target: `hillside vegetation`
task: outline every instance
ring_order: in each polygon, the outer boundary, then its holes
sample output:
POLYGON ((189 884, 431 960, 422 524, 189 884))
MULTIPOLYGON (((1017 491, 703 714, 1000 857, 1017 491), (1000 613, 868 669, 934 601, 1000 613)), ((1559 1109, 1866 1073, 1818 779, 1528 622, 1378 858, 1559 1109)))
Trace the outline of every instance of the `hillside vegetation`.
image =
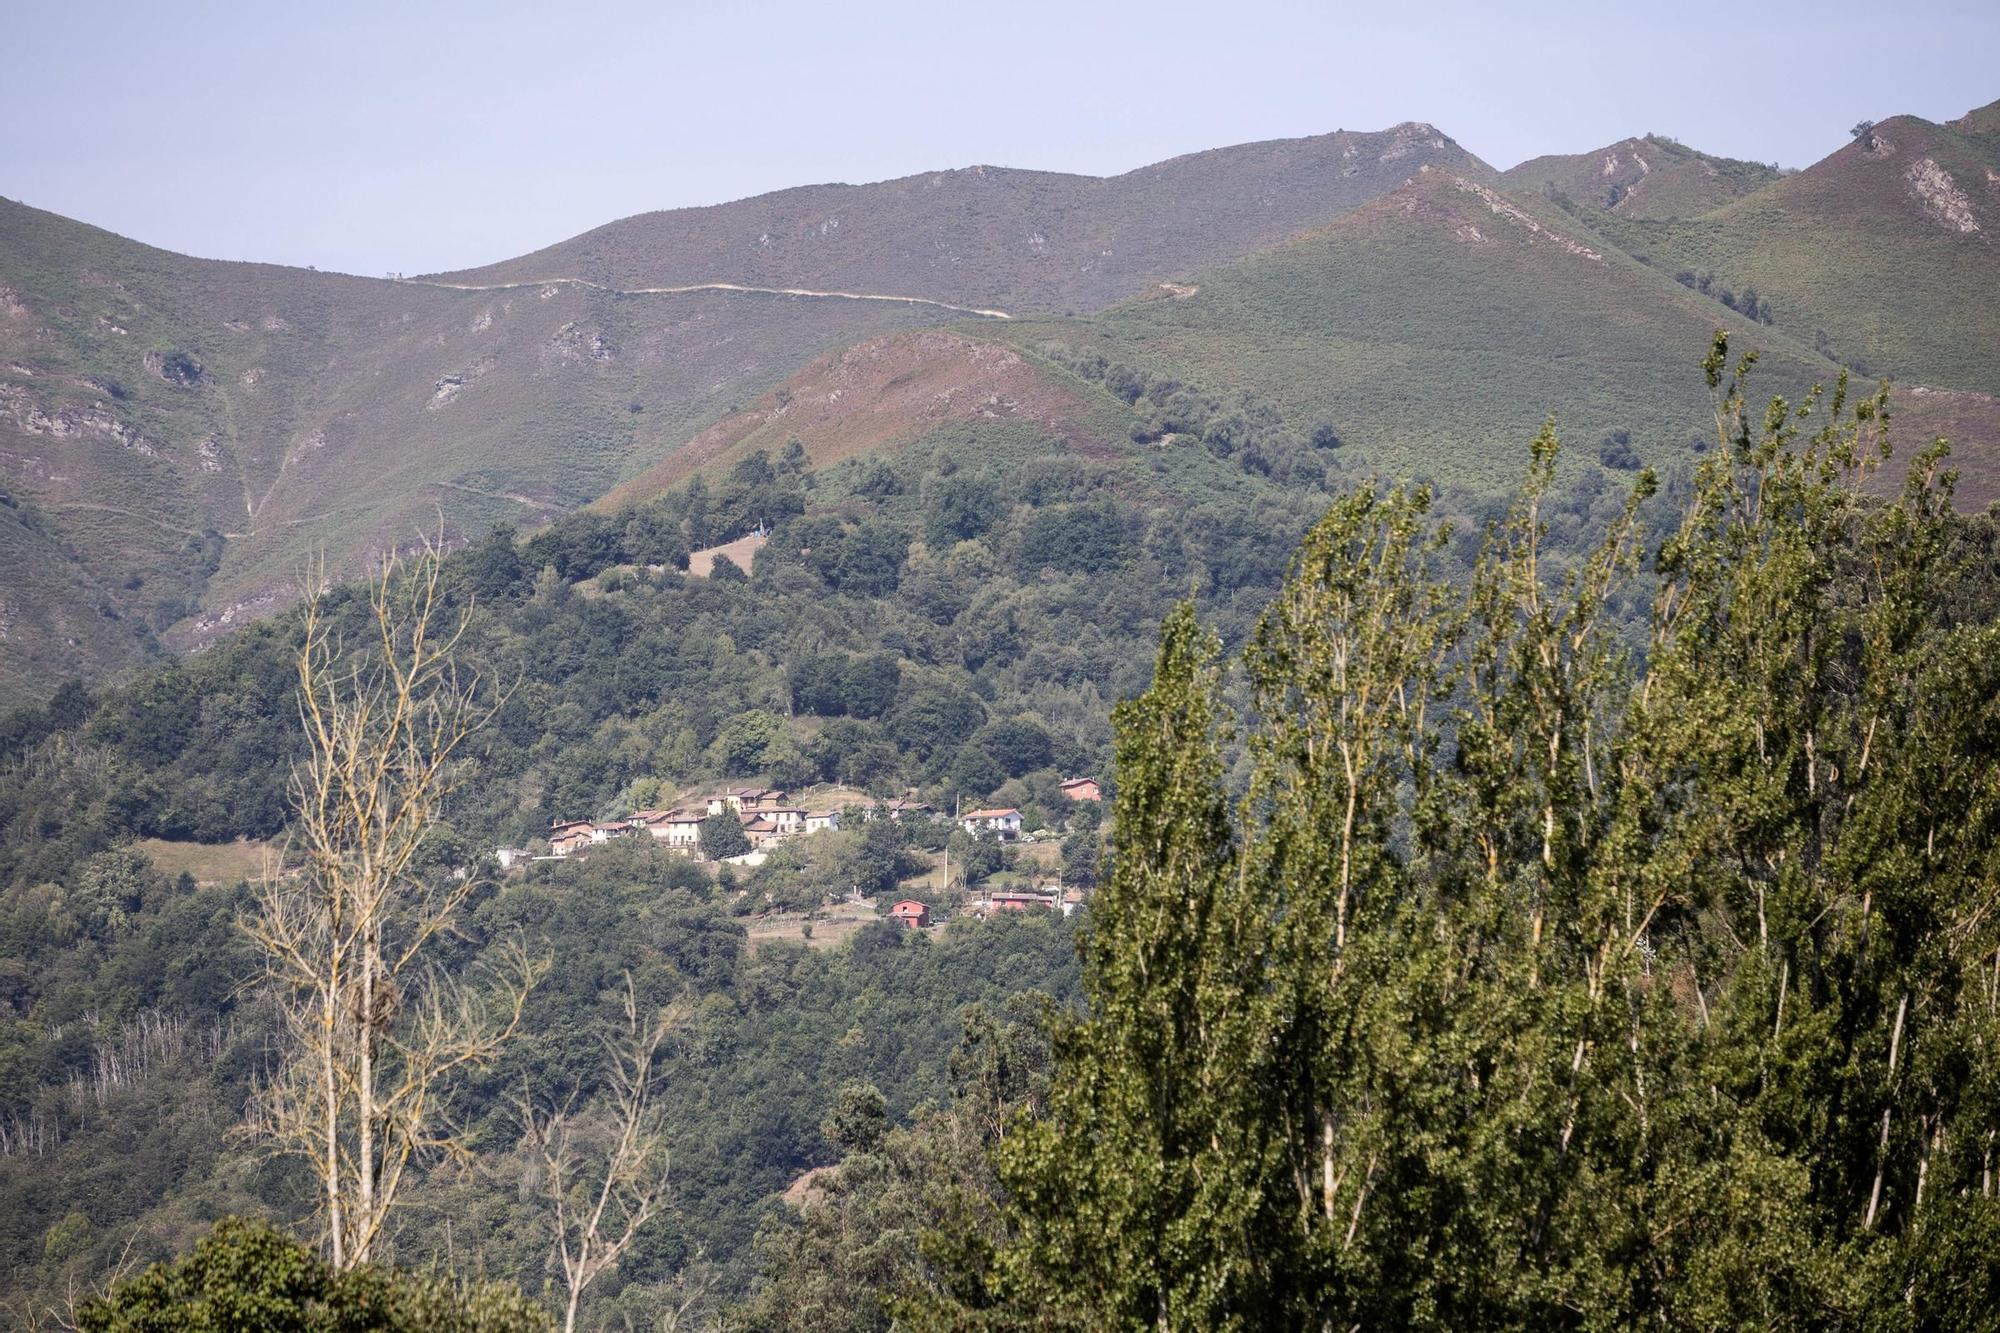
MULTIPOLYGON (((500 531, 443 561, 442 592, 469 620, 458 664, 508 688, 415 872, 442 883, 568 818, 604 819, 732 781, 1011 806, 1060 842, 1067 883, 1098 880, 1100 827, 1113 834, 1112 881, 1081 935, 1056 916, 952 924, 930 935, 869 923, 832 948, 777 940, 771 913, 793 922, 860 889, 884 903, 946 846, 967 883, 1007 881, 1007 848, 915 822, 878 821, 788 845, 755 870, 712 872, 638 838, 477 886, 440 962, 469 977, 524 940, 553 964, 524 1011, 522 1038, 453 1101, 479 1170, 423 1172, 393 1235, 396 1260, 541 1283, 548 1238, 509 1097, 600 1089, 595 1046, 629 982, 646 1005, 682 1007, 660 1103, 672 1131, 674 1208, 591 1300, 592 1319, 649 1322, 688 1294, 747 1328, 887 1328, 892 1317, 961 1328, 979 1310, 1151 1311, 1177 1272, 1147 1262, 1198 1175, 1244 1207, 1282 1266, 1165 1297, 1184 1309, 1334 1307, 1401 1316, 1444 1286, 1435 1266, 1389 1263, 1410 1235, 1464 1247, 1447 1324, 1536 1323, 1552 1302, 1718 1309, 1754 1286, 1719 1223, 1656 1237, 1651 1197, 1713 1213, 1708 1180, 1738 1161, 1687 1128, 1720 1092, 1683 1076, 1682 1056, 1727 1081, 1728 1116, 1798 1115, 1762 1139, 1750 1208, 1795 1203, 1794 1171, 1832 1172, 1831 1241, 1786 1213, 1793 1258, 1766 1314, 1806 1287, 1850 1309, 1907 1289, 1917 1254, 1900 1205, 1875 1241, 1858 1234, 1849 1197, 1885 1103, 1898 1115, 1888 1187, 1907 1198, 1940 1088, 1984 1115, 1931 965, 1885 946, 1866 989, 1841 990, 1859 1069, 1881 1064, 1886 1000, 1908 978, 1921 1075, 1889 1094, 1821 1059, 1797 886, 1733 880, 1769 806, 1779 848, 1854 785, 1801 796, 1784 777, 1800 749, 1850 775, 1857 736, 1837 652, 1894 653, 1951 707, 1875 739, 1898 760, 1838 845, 1842 865, 1874 866, 1867 829, 1910 851, 1911 790, 1958 801, 1991 785, 1983 746, 1999 543, 1992 516, 1954 515, 1927 459, 1903 507, 1869 509, 1812 460, 1875 458, 1857 424, 1809 457, 1725 430, 1690 470, 1622 478, 1592 450, 1562 470, 1552 435, 1529 444, 1530 489, 1484 528, 1434 529, 1428 494, 1358 485, 1344 445, 1264 401, 1094 358, 1027 352, 973 363, 1029 369, 1128 431, 1103 458, 1031 419, 952 418, 897 446, 810 469, 806 449, 740 452, 625 511, 569 514, 528 539, 500 531), (1744 578, 1804 581, 1769 604, 1812 607, 1812 694, 1756 654, 1760 582, 1684 640, 1661 641, 1651 609, 1692 545, 1707 590, 1731 571, 1740 496, 1761 465, 1823 521, 1808 561, 1786 542, 1744 578), (1368 698, 1463 700, 1413 733, 1421 770, 1398 758, 1394 715, 1373 714, 1364 817, 1342 826, 1330 735, 1332 639, 1350 621, 1391 641, 1365 660, 1414 673, 1368 698), (1316 1045, 1327 952, 1323 929, 1280 930, 1288 891, 1324 926, 1340 828, 1363 868, 1351 965, 1376 979, 1346 1046, 1316 1045), (1596 876, 1632 865, 1674 897, 1639 951, 1621 923, 1615 965, 1664 1064, 1625 1060, 1629 1005, 1595 1002, 1581 963, 1607 935, 1559 912, 1623 910, 1596 876), (1408 1041, 1421 1098, 1407 1104, 1364 1082, 1355 1140, 1299 1134, 1296 1098, 1408 1041), (1320 1209, 1295 1220, 1272 1181, 1337 1150, 1345 1210, 1368 1179, 1359 1270, 1319 1260, 1320 1209), (1770 954, 1745 955, 1758 884, 1774 893, 1792 1028, 1772 1033, 1770 954), (1575 740, 1546 779, 1514 738, 1546 716, 1628 719, 1575 740), (1149 1108, 1097 1095, 1146 1082, 1183 1090, 1200 1132, 1151 1139, 1149 1108), (688 551, 767 530, 750 572, 684 576, 688 551), (1073 1198, 1109 1200, 1113 1249, 1079 1266, 1073 1198), (1693 869, 1632 828, 1656 812, 1706 840, 1693 869), (1710 771, 1756 783, 1749 808, 1678 803, 1710 771), (1631 714, 1630 663, 1658 660, 1658 681, 1693 691, 1631 714), (1438 951, 1465 948, 1477 1003, 1437 995, 1438 951), (1641 726, 1672 728, 1658 805, 1645 794, 1641 726), (1502 1212, 1421 1206, 1472 1183, 1506 1190, 1502 1212), (1117 817, 1061 793, 1072 773, 1112 779, 1117 817), (1759 759, 1745 697, 1785 724, 1778 760, 1759 759), (1629 1163, 1631 1070, 1659 1147, 1629 1163), (1438 1050, 1462 1043, 1501 1081, 1468 1086, 1438 1050), (1859 1108, 1813 1120, 1812 1079, 1838 1082, 1859 1108), (1237 1163, 1235 1134, 1268 1132, 1286 1164, 1237 1163), (1910 524, 1909 560, 1884 564, 1899 614, 1882 613, 1874 569, 1910 524), (1516 1087, 1528 1097, 1527 1137, 1487 1130, 1516 1087), (1559 856, 1544 851, 1543 781, 1565 801, 1559 856), (1665 1247, 1667 1277, 1621 1267, 1626 1245, 1665 1247), (1588 1112, 1562 1170, 1546 1161, 1574 1105, 1588 1112), (1841 726, 1801 737, 1796 719, 1824 696, 1841 726), (1679 1279, 1685 1254, 1711 1257, 1731 1280, 1679 1279), (1239 744, 1206 725, 1227 701, 1251 735, 1239 744), (1582 1085, 1566 1079, 1579 1029, 1595 1050, 1582 1085), (1521 902, 1544 904, 1556 928, 1531 940, 1521 902), (1512 1222, 1547 1201, 1550 1229, 1526 1239, 1512 1222), (1210 630, 1246 668, 1211 675, 1210 630), (1559 1277, 1515 1281, 1517 1249, 1559 1277), (1393 833, 1407 825, 1437 850, 1420 860, 1393 833), (1783 1057, 1786 1081, 1761 1094, 1760 1069, 1783 1057), (1077 940, 1091 979, 1079 1008, 1077 940)), ((182 1254, 219 1211, 309 1226, 310 1182, 229 1137, 276 1030, 239 922, 249 890, 161 874, 158 843, 276 837, 288 823, 298 621, 264 622, 196 657, 0 719, 0 1299, 39 1310, 118 1260, 182 1254)), ((1908 857, 1881 857, 1877 927, 1990 962, 1990 923, 1925 932, 1908 857)), ((1923 1272, 1963 1274, 1986 1205, 1931 1199, 1960 1245, 1923 1272)), ((366 598, 346 587, 325 601, 339 642, 367 643, 366 598)), ((1234 1237, 1193 1209, 1196 1264, 1235 1270, 1234 1237)), ((1991 845, 1971 818, 1937 841, 1954 875, 1991 845)), ((1976 1136, 1929 1169, 1974 1179, 1976 1136)), ((967 350, 927 334, 948 367, 967 350)))
MULTIPOLYGON (((1489 492, 1506 487, 1519 462, 1514 446, 1554 412, 1568 437, 1591 446, 1615 432, 1629 432, 1634 465, 1691 459, 1709 409, 1705 396, 1673 349, 1697 345, 1718 325, 1748 329, 1729 313, 1602 243, 1543 200, 1507 195, 1466 176, 1434 170, 1315 233, 1206 274, 1193 295, 1135 301, 1079 324, 1009 327, 1001 335, 1026 342, 1075 341, 1116 361, 1165 371, 1208 387, 1251 390, 1297 422, 1328 421, 1360 462, 1379 476, 1424 476, 1489 492), (1478 385, 1473 394, 1440 394, 1436 386, 1452 381, 1478 385)), ((1772 369, 1789 390, 1836 369, 1810 352, 1757 329, 1772 369)))
POLYGON ((1321 433, 1378 476, 1422 475, 1489 498, 1507 483, 1506 448, 1554 410, 1572 437, 1624 468, 1686 458, 1704 406, 1679 369, 1683 349, 1720 327, 1753 337, 1788 394, 1830 379, 1842 364, 1898 380, 1893 411, 1954 441, 1969 507, 2000 495, 2000 294, 1992 247, 1997 139, 1988 107, 1943 127, 1900 116, 1805 172, 1782 177, 1652 136, 1496 174, 1428 124, 1221 148, 1102 179, 977 167, 864 186, 814 186, 711 208, 635 216, 506 264, 446 276, 456 287, 186 259, 10 202, 0 211, 0 701, 46 697, 51 665, 94 678, 212 639, 287 603, 309 558, 347 575, 426 534, 460 544, 500 524, 529 529, 595 500, 611 508, 796 439, 815 465, 904 446, 949 424, 1014 419, 1087 454, 1191 434, 1169 400, 1183 381, 1205 398, 1196 435, 1227 449, 1236 397, 1247 392, 1299 436, 1321 433), (1124 370, 1121 386, 1074 373, 1092 357, 1124 370), (1132 375, 1155 386, 1135 421, 1114 399, 1135 395, 1132 375), (779 294, 782 288, 913 300, 779 294), (1016 316, 967 321, 968 309, 1016 316))
POLYGON ((502 522, 534 525, 605 492, 641 453, 664 451, 709 417, 760 391, 819 348, 921 320, 905 307, 714 293, 624 299, 569 285, 492 296, 304 271, 183 259, 16 205, 0 204, 0 471, 9 494, 34 507, 42 541, 65 558, 11 560, 0 576, 9 619, 25 632, 0 636, 0 684, 19 692, 33 652, 48 651, 28 607, 66 605, 123 621, 115 652, 72 632, 84 668, 128 663, 151 635, 190 645, 285 603, 308 555, 323 550, 337 572, 355 572, 375 553, 412 544, 425 532, 456 541, 502 522))

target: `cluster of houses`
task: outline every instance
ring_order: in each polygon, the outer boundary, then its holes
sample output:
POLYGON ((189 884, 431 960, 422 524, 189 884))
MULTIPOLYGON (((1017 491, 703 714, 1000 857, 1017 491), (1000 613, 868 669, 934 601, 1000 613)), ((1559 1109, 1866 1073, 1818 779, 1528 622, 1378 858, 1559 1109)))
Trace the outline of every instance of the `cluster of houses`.
POLYGON ((647 835, 686 856, 700 855, 699 836, 703 821, 724 813, 737 817, 753 852, 791 837, 840 828, 840 811, 833 809, 816 810, 788 803, 784 790, 737 786, 682 807, 639 811, 625 820, 610 822, 575 820, 553 822, 548 836, 552 855, 563 858, 588 847, 617 838, 647 835))
MULTIPOLYGON (((648 835, 672 850, 688 856, 700 856, 700 828, 705 820, 727 813, 737 818, 754 854, 783 839, 840 828, 839 809, 815 810, 789 803, 785 791, 772 788, 736 787, 672 809, 641 811, 619 821, 553 820, 549 833, 550 852, 561 859, 592 846, 620 838, 648 835)), ((1008 807, 965 811, 954 817, 969 834, 989 833, 1005 841, 1019 837, 1023 828, 1020 809, 1008 807)), ((892 820, 937 818, 937 811, 926 802, 898 798, 877 806, 892 820)), ((1073 801, 1100 801, 1103 795, 1096 779, 1080 778, 1063 782, 1062 791, 1073 801)), ((526 852, 502 847, 497 854, 503 869, 528 856, 526 852)))

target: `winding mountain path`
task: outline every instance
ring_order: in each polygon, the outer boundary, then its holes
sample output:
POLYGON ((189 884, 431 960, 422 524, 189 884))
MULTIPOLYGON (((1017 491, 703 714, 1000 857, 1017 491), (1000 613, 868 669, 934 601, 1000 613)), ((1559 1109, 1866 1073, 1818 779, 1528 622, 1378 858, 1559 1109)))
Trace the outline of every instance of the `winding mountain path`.
POLYGON ((1014 317, 1004 310, 967 307, 921 297, 898 295, 755 286, 725 282, 713 282, 671 286, 620 289, 578 278, 551 278, 542 280, 486 284, 462 284, 423 279, 401 279, 404 283, 460 291, 502 291, 565 285, 573 285, 620 296, 651 294, 681 294, 708 291, 720 291, 917 305, 998 320, 1009 320, 1014 317))

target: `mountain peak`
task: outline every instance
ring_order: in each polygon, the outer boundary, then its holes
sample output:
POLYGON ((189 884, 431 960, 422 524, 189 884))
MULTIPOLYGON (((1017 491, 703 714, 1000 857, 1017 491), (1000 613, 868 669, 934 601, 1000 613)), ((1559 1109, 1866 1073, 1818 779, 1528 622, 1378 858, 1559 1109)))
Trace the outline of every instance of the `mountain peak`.
POLYGON ((1778 179, 1778 173, 1769 166, 1708 155, 1668 137, 1648 132, 1582 154, 1546 156, 1530 160, 1503 173, 1503 180, 1519 192, 1552 194, 1634 219, 1659 220, 1696 216, 1732 202, 1778 179))
POLYGON ((1950 128, 1960 133, 1977 137, 2000 136, 2000 101, 1995 101, 1969 111, 1963 116, 1949 123, 1950 128))

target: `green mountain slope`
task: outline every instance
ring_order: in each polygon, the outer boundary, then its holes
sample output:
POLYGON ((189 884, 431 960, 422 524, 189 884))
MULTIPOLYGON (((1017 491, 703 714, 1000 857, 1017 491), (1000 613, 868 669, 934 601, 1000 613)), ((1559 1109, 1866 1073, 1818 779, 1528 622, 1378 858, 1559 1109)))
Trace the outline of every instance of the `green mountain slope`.
POLYGON ((1597 211, 1592 221, 1607 239, 1671 272, 1705 275, 1737 293, 1751 287, 1768 303, 1775 326, 1799 340, 1904 380, 1988 393, 2000 391, 2000 139, 1980 130, 1996 117, 1989 107, 1947 127, 1903 115, 1887 121, 1815 165, 1697 219, 1644 223, 1597 211))
MULTIPOLYGON (((823 358, 742 413, 728 417, 599 502, 602 509, 646 498, 698 471, 717 477, 754 448, 775 453, 796 438, 815 464, 897 448, 946 422, 1030 418, 1073 449, 1121 452, 1128 434, 1164 448, 1203 437, 1225 451, 1242 443, 1233 393, 1250 392, 1297 439, 1320 430, 1344 442, 1343 464, 1393 476, 1417 473, 1485 494, 1515 482, 1520 446, 1552 411, 1570 445, 1569 466, 1672 466, 1711 444, 1710 404, 1691 363, 1718 326, 1763 355, 1768 387, 1796 397, 1816 383, 1831 385, 1840 367, 1780 329, 1754 322, 1606 243, 1550 201, 1505 193, 1475 177, 1424 170, 1398 191, 1312 234, 1088 319, 1010 323, 890 336, 823 358), (1209 400, 1193 423, 1177 419, 1185 380, 1209 400), (1092 385, 1067 372, 1092 355, 1112 363, 1092 385), (994 343, 1022 349, 1023 357, 992 357, 994 343)), ((2000 402, 1988 395, 1909 385, 1891 395, 1906 455, 1937 434, 1953 440, 1964 508, 2000 500, 2000 402)))
POLYGON ((99 675, 158 650, 196 645, 287 601, 305 562, 323 553, 337 575, 438 530, 454 543, 503 522, 529 527, 616 491, 612 504, 798 437, 816 462, 902 448, 925 434, 1013 415, 1071 446, 1115 450, 1191 434, 1163 405, 1171 386, 1119 419, 1099 409, 1144 385, 1078 380, 1079 357, 1201 386, 1200 436, 1282 476, 1309 434, 1344 441, 1351 464, 1490 491, 1513 480, 1518 444, 1555 410, 1582 463, 1604 446, 1615 467, 1676 460, 1706 431, 1707 404, 1687 361, 1718 325, 1766 351, 1777 387, 1793 393, 1835 374, 1837 359, 1901 380, 1897 409, 1957 441, 1968 504, 2000 495, 2000 263, 2000 110, 1989 106, 1945 127, 1900 117, 1810 170, 1783 178, 1652 137, 1525 164, 1501 178, 1428 124, 1219 149, 1105 179, 975 168, 865 186, 815 186, 723 206, 632 217, 521 259, 428 282, 392 282, 176 256, 20 205, 0 202, 0 489, 32 522, 0 546, 0 704, 47 693, 46 665, 99 675))
POLYGON ((1242 255, 1376 195, 1422 161, 1480 165, 1427 125, 1349 134, 1199 153, 1109 180, 975 169, 869 187, 817 187, 724 207, 634 219, 469 279, 460 288, 187 259, 12 202, 0 201, 0 484, 40 514, 39 541, 0 544, 0 617, 0 705, 48 690, 30 667, 55 655, 86 676, 128 664, 155 639, 190 646, 287 601, 305 563, 323 553, 337 573, 355 573, 378 553, 441 531, 449 542, 504 521, 531 526, 598 496, 823 352, 896 330, 963 319, 955 305, 1103 306, 1163 276, 1242 255), (59 628, 53 610, 89 604, 91 633, 59 628), (852 296, 724 289, 729 284, 852 296))
POLYGON ((1705 213, 1779 180, 1779 172, 1763 164, 1710 156, 1660 136, 1648 135, 1642 138, 1628 139, 1585 154, 1539 156, 1501 174, 1511 191, 1555 194, 1629 218, 1644 219, 1683 218, 1705 213))
POLYGON ((1592 447, 1611 431, 1630 431, 1638 458, 1660 464, 1681 456, 1704 431, 1709 408, 1689 362, 1719 325, 1766 346, 1774 391, 1833 375, 1835 367, 1769 330, 1759 329, 1580 231, 1556 208, 1448 171, 1432 171, 1320 231, 1204 276, 1192 294, 1128 303, 1090 321, 1006 329, 1009 339, 1073 342, 1122 363, 1172 372, 1211 389, 1246 389, 1273 403, 1292 422, 1327 423, 1367 466, 1389 474, 1420 473, 1485 489, 1509 485, 1518 472, 1521 445, 1553 411, 1571 442, 1592 447))
POLYGON ((531 282, 565 275, 623 289, 715 281, 906 295, 1021 314, 1097 309, 1169 279, 1250 253, 1371 200, 1427 163, 1467 173, 1489 170, 1442 133, 1427 124, 1407 123, 1379 133, 1348 132, 1244 145, 1188 155, 1108 179, 980 166, 874 184, 809 186, 719 206, 638 215, 507 262, 441 277, 459 283, 531 282))
MULTIPOLYGON (((324 551, 337 572, 355 572, 375 553, 443 529, 448 540, 504 521, 533 524, 599 495, 631 467, 772 383, 820 349, 937 317, 898 305, 716 292, 624 298, 568 283, 492 295, 171 255, 20 205, 0 204, 0 485, 36 505, 45 538, 73 557, 74 568, 0 548, 0 584, 45 604, 72 599, 58 585, 81 572, 138 639, 149 631, 188 644, 282 602, 307 558, 324 551)), ((0 699, 20 692, 34 633, 0 636, 0 699)), ((71 669, 114 667, 130 653, 98 653, 84 644, 71 669)))

